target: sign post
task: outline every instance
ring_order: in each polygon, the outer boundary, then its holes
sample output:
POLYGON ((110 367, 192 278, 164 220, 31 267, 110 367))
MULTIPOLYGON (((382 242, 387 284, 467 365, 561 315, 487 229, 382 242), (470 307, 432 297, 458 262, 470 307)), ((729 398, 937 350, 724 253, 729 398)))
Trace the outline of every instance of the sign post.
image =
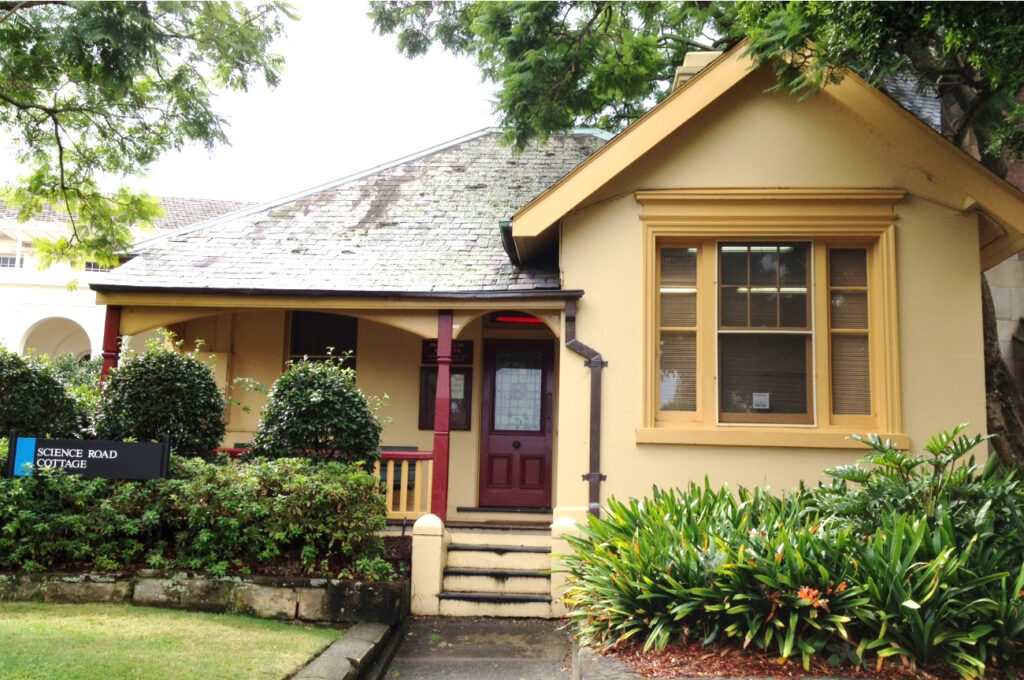
POLYGON ((37 469, 62 470, 67 473, 90 479, 95 478, 129 480, 147 480, 166 477, 170 450, 170 437, 164 437, 161 443, 142 443, 101 440, 45 439, 30 437, 20 437, 15 430, 10 433, 7 468, 6 472, 9 477, 33 476, 37 469))

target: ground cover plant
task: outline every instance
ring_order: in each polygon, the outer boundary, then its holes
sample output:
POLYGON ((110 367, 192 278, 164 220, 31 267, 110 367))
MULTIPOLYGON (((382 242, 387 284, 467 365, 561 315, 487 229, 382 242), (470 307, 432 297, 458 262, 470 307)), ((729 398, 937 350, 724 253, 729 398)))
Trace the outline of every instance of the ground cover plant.
POLYGON ((867 438, 869 467, 853 466, 826 471, 833 483, 776 497, 761 489, 735 491, 694 484, 683 490, 654 490, 649 499, 610 500, 604 518, 592 518, 569 543, 575 552, 562 558, 569 578, 566 597, 576 636, 585 644, 608 648, 641 641, 643 650, 661 650, 671 641, 696 641, 705 646, 727 643, 769 651, 780 661, 798 658, 806 670, 814 661, 876 669, 891 657, 912 668, 943 665, 970 679, 993 669, 1020 669, 1024 661, 1024 492, 1014 474, 991 465, 981 468, 965 456, 987 437, 967 437, 962 426, 931 438, 923 455, 911 456, 876 438, 867 438))
POLYGON ((274 680, 286 678, 341 635, 338 629, 308 627, 230 615, 172 611, 120 605, 60 605, 36 603, 0 603, 0 630, 4 630, 0 669, 0 677, 21 680, 162 680, 249 680, 255 678, 274 680))
MULTIPOLYGON (((194 569, 215 573, 254 573, 387 579, 391 574, 378 533, 385 525, 386 510, 378 479, 360 466, 303 459, 262 460, 244 463, 172 457, 169 478, 147 481, 120 481, 82 478, 59 471, 38 470, 33 477, 0 478, 0 570, 100 569, 111 570, 141 567, 194 569)), ((0 450, 0 465, 5 464, 6 444, 0 450)))

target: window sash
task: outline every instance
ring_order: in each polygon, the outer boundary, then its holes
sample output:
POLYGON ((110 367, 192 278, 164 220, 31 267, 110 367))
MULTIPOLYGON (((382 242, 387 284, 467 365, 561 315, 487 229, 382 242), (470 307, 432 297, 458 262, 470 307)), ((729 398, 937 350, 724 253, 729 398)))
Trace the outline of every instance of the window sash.
POLYGON ((829 307, 832 291, 840 286, 830 286, 828 260, 829 249, 854 249, 862 252, 866 260, 866 286, 843 285, 843 291, 866 293, 868 319, 875 319, 874 300, 882 280, 878 236, 814 236, 805 241, 757 238, 729 241, 709 237, 684 239, 651 230, 650 308, 652 356, 649 398, 651 402, 652 424, 707 427, 722 425, 798 425, 820 427, 886 429, 885 415, 875 409, 876 381, 886 380, 874 363, 877 339, 863 329, 832 329, 829 307), (719 327, 721 315, 719 296, 722 289, 719 250, 720 244, 774 246, 794 243, 806 246, 806 324, 802 329, 782 325, 775 327, 719 327), (720 390, 722 378, 719 351, 720 335, 745 332, 793 334, 803 332, 807 338, 807 412, 798 414, 727 413, 722 411, 720 390), (690 247, 697 249, 696 322, 695 326, 666 326, 662 324, 661 279, 661 255, 664 248, 690 247), (687 411, 663 408, 662 347, 663 334, 672 333, 691 333, 695 368, 691 378, 695 393, 687 411), (843 373, 833 378, 833 337, 853 334, 869 335, 861 344, 867 343, 868 365, 858 373, 843 373), (840 383, 856 379, 860 393, 868 392, 872 405, 870 414, 853 413, 833 396, 833 386, 840 383))

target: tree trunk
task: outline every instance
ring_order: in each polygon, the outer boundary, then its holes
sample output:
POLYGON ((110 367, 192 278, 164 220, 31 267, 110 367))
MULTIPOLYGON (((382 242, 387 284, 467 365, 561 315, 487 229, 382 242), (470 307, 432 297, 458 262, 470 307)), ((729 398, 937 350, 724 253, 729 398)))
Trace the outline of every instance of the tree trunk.
POLYGON ((1024 467, 1024 399, 1013 376, 1002 358, 998 338, 995 310, 987 279, 983 273, 982 281, 984 349, 986 388, 987 429, 989 433, 998 435, 991 443, 1003 465, 1009 467, 1024 467))

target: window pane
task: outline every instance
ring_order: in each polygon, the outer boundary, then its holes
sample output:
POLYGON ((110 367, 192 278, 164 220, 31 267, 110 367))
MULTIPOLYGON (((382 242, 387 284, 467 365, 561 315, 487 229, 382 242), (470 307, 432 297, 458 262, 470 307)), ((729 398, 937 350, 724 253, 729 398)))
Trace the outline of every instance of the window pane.
POLYGON ((868 329, 867 293, 863 291, 832 291, 830 295, 831 319, 831 327, 837 329, 868 329))
POLYGON ((752 285, 767 285, 776 286, 778 282, 778 248, 774 246, 750 246, 750 281, 752 285))
POLYGON ((778 327, 778 297, 776 288, 755 288, 751 288, 750 301, 750 327, 778 327))
POLYGON ((783 286, 790 285, 807 285, 807 268, 808 246, 788 244, 780 246, 780 281, 783 286))
POLYGON ((831 287, 867 287, 866 249, 829 249, 829 278, 831 287))
POLYGON ((834 414, 867 415, 871 414, 869 352, 867 335, 836 334, 832 336, 832 365, 831 369, 833 410, 834 414))
POLYGON ((744 285, 748 284, 747 259, 747 247, 723 245, 720 249, 721 253, 721 282, 725 285, 744 285))
POLYGON ((786 292, 785 289, 781 296, 780 313, 781 313, 780 326, 788 328, 805 328, 808 326, 807 309, 807 296, 806 292, 786 292))
POLYGON ((661 287, 672 286, 694 286, 696 282, 697 255, 696 248, 661 248, 661 287))
POLYGON ((661 410, 692 411, 696 410, 696 338, 695 333, 662 332, 660 338, 660 350, 659 385, 661 410))
POLYGON ((295 357, 309 356, 314 357, 327 356, 329 348, 334 356, 339 356, 346 352, 356 352, 357 320, 343 315, 297 311, 292 314, 290 344, 290 356, 295 357))
POLYGON ((696 294, 695 289, 685 292, 662 292, 661 296, 660 319, 660 326, 679 327, 694 327, 696 323, 696 294))
POLYGON ((719 353, 720 411, 725 414, 809 414, 808 377, 809 335, 759 334, 719 334, 719 353))
POLYGON ((748 327, 747 307, 748 303, 748 296, 745 288, 741 289, 733 288, 721 288, 721 325, 724 327, 748 327))

